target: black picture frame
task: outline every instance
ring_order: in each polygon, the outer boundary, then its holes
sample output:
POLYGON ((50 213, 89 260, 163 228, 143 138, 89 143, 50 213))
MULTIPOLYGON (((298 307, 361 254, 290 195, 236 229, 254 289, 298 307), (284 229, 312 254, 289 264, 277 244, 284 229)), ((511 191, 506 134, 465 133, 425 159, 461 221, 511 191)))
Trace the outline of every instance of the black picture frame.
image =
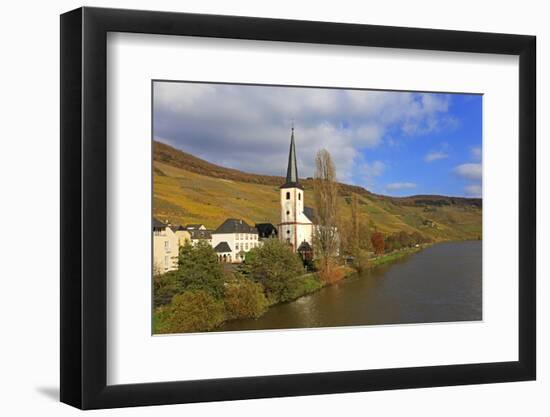
POLYGON ((532 380, 536 378, 536 39, 532 36, 272 19, 96 8, 84 7, 61 15, 61 234, 61 401, 81 409, 89 409, 321 394, 532 380), (107 368, 107 172, 106 49, 108 32, 121 32, 346 45, 515 55, 519 57, 519 293, 519 361, 401 368, 167 382, 109 386, 106 382, 107 368))

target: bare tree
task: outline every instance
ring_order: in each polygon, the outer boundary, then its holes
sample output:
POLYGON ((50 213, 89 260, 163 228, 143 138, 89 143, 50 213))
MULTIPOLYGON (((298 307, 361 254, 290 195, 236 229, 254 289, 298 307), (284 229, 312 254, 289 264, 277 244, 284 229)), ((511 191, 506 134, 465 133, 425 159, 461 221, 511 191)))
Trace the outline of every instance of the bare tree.
POLYGON ((314 235, 314 249, 324 268, 327 269, 332 259, 337 255, 339 242, 338 235, 338 185, 336 181, 336 171, 330 154, 326 149, 322 149, 316 154, 315 164, 314 187, 314 197, 316 209, 316 219, 317 225, 314 235))
POLYGON ((351 220, 350 225, 351 227, 349 239, 349 250, 353 258, 353 265, 358 272, 362 271, 367 267, 368 259, 365 251, 368 247, 369 234, 368 227, 362 219, 359 210, 358 203, 359 199, 357 194, 353 193, 351 204, 351 220))

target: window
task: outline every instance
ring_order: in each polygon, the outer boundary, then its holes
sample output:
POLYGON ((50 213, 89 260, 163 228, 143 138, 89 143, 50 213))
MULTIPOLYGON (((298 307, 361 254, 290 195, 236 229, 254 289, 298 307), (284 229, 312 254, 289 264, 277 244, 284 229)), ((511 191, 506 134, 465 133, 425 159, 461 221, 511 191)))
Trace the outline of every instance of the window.
POLYGON ((290 234, 290 230, 288 230, 286 232, 288 236, 290 234))
POLYGON ((164 241, 164 248, 165 250, 169 250, 170 248, 169 241, 164 241))
POLYGON ((245 245, 245 250, 248 250, 249 248, 249 246, 247 242, 245 245))
POLYGON ((286 200, 290 200, 290 192, 287 192, 286 195, 286 200))
POLYGON ((301 200, 301 193, 298 193, 298 199, 301 200))
POLYGON ((238 251, 239 249, 239 244, 237 244, 239 243, 235 244, 235 250, 238 251))
POLYGON ((286 213, 287 216, 290 215, 290 211, 287 210, 286 213))
POLYGON ((165 256, 164 260, 164 264, 165 268, 168 268, 169 266, 169 256, 165 256))

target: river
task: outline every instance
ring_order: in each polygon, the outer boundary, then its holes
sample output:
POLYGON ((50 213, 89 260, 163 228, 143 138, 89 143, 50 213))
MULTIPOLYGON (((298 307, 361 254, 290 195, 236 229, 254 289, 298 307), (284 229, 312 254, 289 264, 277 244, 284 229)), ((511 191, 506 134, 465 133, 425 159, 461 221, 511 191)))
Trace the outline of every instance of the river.
POLYGON ((273 306, 259 319, 246 319, 229 322, 216 331, 279 329, 365 325, 467 321, 482 320, 482 245, 481 241, 444 242, 431 246, 419 252, 401 258, 391 263, 375 267, 360 275, 352 277, 292 302, 273 306))

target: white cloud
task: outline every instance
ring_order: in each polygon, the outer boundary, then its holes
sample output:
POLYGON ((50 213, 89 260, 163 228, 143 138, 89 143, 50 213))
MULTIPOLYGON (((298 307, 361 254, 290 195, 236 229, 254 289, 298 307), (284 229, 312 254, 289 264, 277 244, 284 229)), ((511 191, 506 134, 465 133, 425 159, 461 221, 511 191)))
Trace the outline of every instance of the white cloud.
MULTIPOLYGON (((420 135, 446 126, 450 95, 398 92, 256 86, 186 83, 154 82, 154 136, 178 148, 215 163, 260 174, 285 175, 291 120, 296 125, 296 140, 300 177, 312 176, 316 151, 324 147, 332 154, 340 181, 350 181, 353 172, 361 169, 361 150, 375 148, 382 145, 388 131, 400 131, 409 135, 420 135)), ((379 168, 366 166, 366 171, 379 168)))
POLYGON ((386 186, 386 189, 392 191, 407 189, 411 189, 416 188, 417 185, 415 183, 407 182, 394 182, 396 183, 391 183, 386 186))
POLYGON ((473 197, 480 198, 482 195, 482 186, 479 184, 471 184, 469 185, 464 187, 465 192, 468 197, 473 197))
POLYGON ((448 158, 449 157, 448 153, 442 152, 431 152, 427 154, 424 159, 427 162, 431 162, 439 160, 448 158))
POLYGON ((460 177, 465 179, 472 180, 481 180, 482 176, 482 165, 479 163, 465 163, 454 168, 454 173, 460 177))

